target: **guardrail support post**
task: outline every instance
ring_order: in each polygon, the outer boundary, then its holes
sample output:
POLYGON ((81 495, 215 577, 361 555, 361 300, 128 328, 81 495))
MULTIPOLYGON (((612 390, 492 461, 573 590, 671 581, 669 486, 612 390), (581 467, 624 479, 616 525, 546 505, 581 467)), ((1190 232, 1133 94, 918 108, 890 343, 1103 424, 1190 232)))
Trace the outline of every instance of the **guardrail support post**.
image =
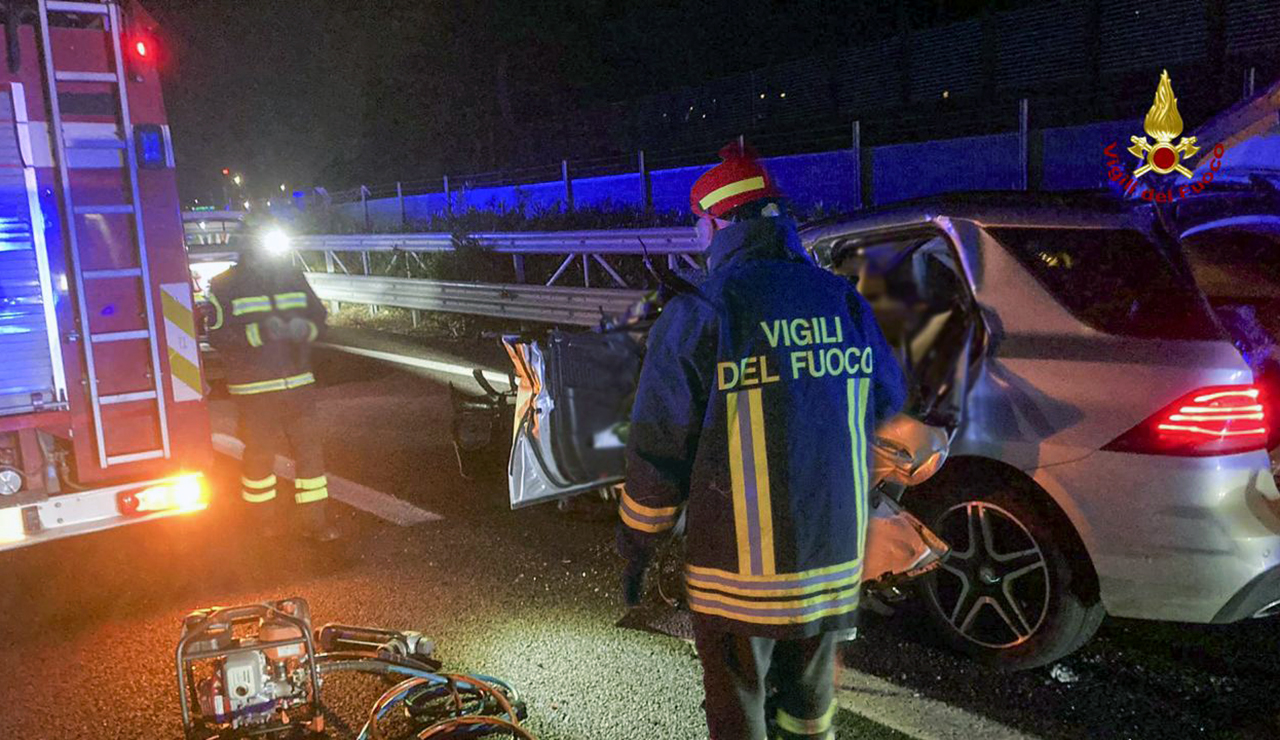
MULTIPOLYGON (((367 251, 362 251, 361 254, 363 270, 363 274, 367 276, 371 275, 369 252, 367 251)), ((369 304, 369 313, 372 316, 377 314, 377 305, 369 304)))
POLYGON ((851 147, 853 162, 854 190, 853 197, 854 208, 859 211, 863 207, 861 167, 861 128, 860 121, 852 121, 851 147))
POLYGON ((450 184, 448 175, 447 174, 443 176, 443 192, 445 200, 445 213, 452 216, 452 201, 450 189, 450 184))
POLYGON ((516 282, 521 283, 525 283, 525 269, 524 256, 522 255, 516 254, 512 256, 516 282))
POLYGON ((360 191, 364 221, 364 227, 366 231, 371 231, 371 225, 368 206, 368 197, 369 191, 364 185, 360 185, 360 191))
POLYGON ((574 257, 574 254, 569 254, 546 283, 547 287, 553 285, 565 271, 573 261, 574 257))
POLYGON ((402 226, 406 223, 406 218, 404 201, 402 187, 402 183, 397 180, 396 187, 396 194, 400 218, 400 222, 402 226))
POLYGON ((585 253, 581 255, 582 263, 584 287, 590 287, 589 270, 589 256, 585 253))
POLYGON ((571 211, 574 210, 574 200, 572 186, 572 180, 570 179, 567 158, 562 161, 562 176, 564 187, 564 195, 567 209, 571 211))
POLYGON ((638 169, 640 177, 641 191, 641 201, 643 210, 647 212, 652 210, 652 185, 648 169, 646 165, 644 150, 638 150, 638 169))
POLYGON ((1019 165, 1020 189, 1026 191, 1029 187, 1029 132, 1028 128, 1029 118, 1028 99, 1022 97, 1019 101, 1019 165))

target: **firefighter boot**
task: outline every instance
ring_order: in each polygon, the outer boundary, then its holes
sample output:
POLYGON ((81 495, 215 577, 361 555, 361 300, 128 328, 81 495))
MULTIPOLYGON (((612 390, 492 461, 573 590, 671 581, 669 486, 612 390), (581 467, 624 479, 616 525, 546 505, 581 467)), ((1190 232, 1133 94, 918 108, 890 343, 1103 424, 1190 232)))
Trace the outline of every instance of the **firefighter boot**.
POLYGON ((322 500, 295 505, 300 509, 298 516, 302 534, 309 539, 319 542, 328 542, 336 540, 342 536, 340 530, 330 517, 327 510, 327 498, 322 500))
POLYGON ((276 539, 285 533, 282 526, 280 506, 274 501, 269 501, 251 505, 250 512, 252 516, 254 530, 259 537, 266 539, 276 539))

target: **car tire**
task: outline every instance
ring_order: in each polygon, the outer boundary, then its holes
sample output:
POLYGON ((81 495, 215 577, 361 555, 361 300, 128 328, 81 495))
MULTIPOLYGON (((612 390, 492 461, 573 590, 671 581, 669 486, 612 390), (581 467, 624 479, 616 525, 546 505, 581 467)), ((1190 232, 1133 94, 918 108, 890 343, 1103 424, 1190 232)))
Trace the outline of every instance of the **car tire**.
POLYGON ((1078 649, 1094 635, 1106 613, 1097 595, 1096 580, 1083 548, 1066 520, 1034 485, 991 476, 949 477, 911 493, 910 508, 954 549, 942 566, 919 580, 917 587, 920 604, 944 644, 987 665, 1006 670, 1025 670, 1054 662, 1078 649))

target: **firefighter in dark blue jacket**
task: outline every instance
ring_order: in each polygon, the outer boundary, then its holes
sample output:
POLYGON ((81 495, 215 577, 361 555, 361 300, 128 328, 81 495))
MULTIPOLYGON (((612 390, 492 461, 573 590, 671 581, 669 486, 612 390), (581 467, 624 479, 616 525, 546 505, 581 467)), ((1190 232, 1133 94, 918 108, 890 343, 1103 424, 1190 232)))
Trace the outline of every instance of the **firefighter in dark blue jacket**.
POLYGON ((285 232, 269 222, 248 223, 238 264, 213 279, 207 296, 212 310, 208 325, 210 341, 225 360, 229 392, 237 402, 240 434, 245 444, 242 461, 241 497, 257 515, 265 534, 278 530, 277 476, 274 471, 276 455, 285 437, 296 461, 293 498, 304 534, 315 540, 330 541, 341 535, 327 513, 328 488, 310 359, 311 346, 325 329, 326 311, 301 272, 293 263, 285 232))
POLYGON ((772 663, 779 691, 774 726, 786 738, 833 738, 836 639, 856 624, 868 519, 868 439, 877 425, 898 411, 905 398, 904 378, 869 308, 851 283, 814 265, 804 251, 781 194, 753 154, 734 143, 720 153, 724 161, 698 179, 690 194, 700 235, 707 244, 708 275, 697 291, 681 294, 668 303, 650 335, 633 410, 628 449, 628 473, 620 510, 619 550, 629 561, 623 581, 627 603, 637 604, 643 575, 654 548, 684 514, 687 537, 686 584, 704 676, 707 718, 712 740, 765 740, 766 676, 772 663))

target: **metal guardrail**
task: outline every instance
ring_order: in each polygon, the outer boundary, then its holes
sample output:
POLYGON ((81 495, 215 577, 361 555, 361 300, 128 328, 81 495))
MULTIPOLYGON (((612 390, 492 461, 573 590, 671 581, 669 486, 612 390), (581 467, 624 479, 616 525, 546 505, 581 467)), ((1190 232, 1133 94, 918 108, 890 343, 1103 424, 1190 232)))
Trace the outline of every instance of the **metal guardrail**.
MULTIPOLYGON (((606 257, 649 255, 666 257, 669 267, 701 251, 691 228, 660 228, 582 231, 483 233, 459 237, 446 233, 299 235, 293 241, 297 256, 318 296, 325 301, 478 315, 570 325, 595 326, 603 316, 622 313, 644 294, 631 288, 606 257), (417 253, 451 251, 468 242, 492 251, 513 256, 517 275, 523 277, 523 257, 531 255, 566 255, 546 285, 515 283, 466 283, 371 274, 370 254, 403 252, 417 260, 417 253), (552 285, 580 262, 583 277, 592 263, 607 273, 617 288, 569 287, 552 285), (305 253, 324 253, 324 267, 309 265, 305 253), (359 253, 359 262, 341 259, 343 254, 359 253)), ((188 254, 191 263, 234 260, 238 252, 228 246, 229 224, 186 218, 188 254)))
POLYGON ((460 242, 470 242, 479 247, 506 254, 629 254, 689 254, 701 251, 691 228, 649 228, 583 231, 479 233, 459 237, 446 233, 407 233, 399 234, 299 235, 292 241, 298 250, 367 252, 390 251, 431 252, 448 251, 456 248, 460 242))
POLYGON ((536 285, 470 283, 373 276, 358 276, 311 272, 306 276, 321 300, 421 310, 449 312, 559 324, 594 326, 605 316, 620 314, 644 296, 643 291, 560 287, 536 285))

